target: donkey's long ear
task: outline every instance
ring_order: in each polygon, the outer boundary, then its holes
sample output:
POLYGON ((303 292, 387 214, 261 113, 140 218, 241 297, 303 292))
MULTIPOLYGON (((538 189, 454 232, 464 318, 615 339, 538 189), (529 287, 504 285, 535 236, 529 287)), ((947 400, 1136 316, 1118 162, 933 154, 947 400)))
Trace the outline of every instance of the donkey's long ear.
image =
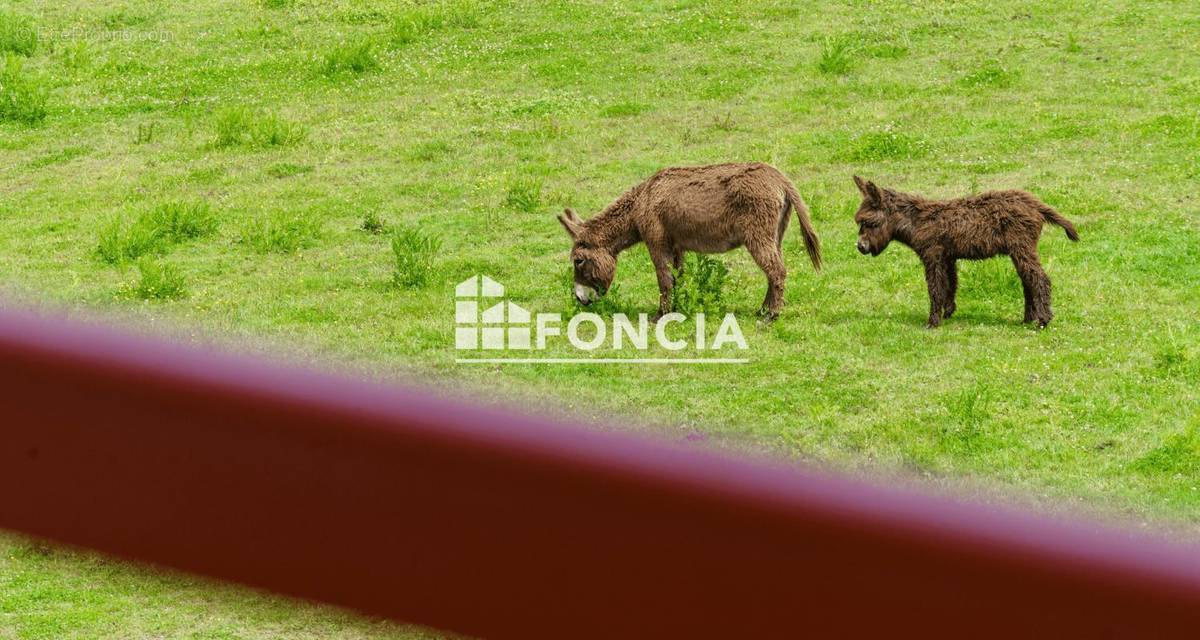
POLYGON ((852 175, 853 179, 857 187, 861 194, 865 197, 869 196, 866 185, 868 183, 864 179, 856 175, 852 175))
POLYGON ((558 221, 560 222, 568 234, 574 239, 578 237, 582 230, 582 222, 574 215, 572 210, 568 209, 561 215, 557 216, 558 221))
POLYGON ((577 215, 575 211, 572 208, 568 207, 564 209, 564 213, 567 218, 572 221, 582 224, 583 222, 577 215))
POLYGON ((872 182, 864 179, 857 176, 853 176, 856 185, 866 200, 873 206, 878 207, 882 205, 882 194, 879 188, 872 182))
POLYGON ((879 187, 874 183, 867 180, 866 187, 867 192, 872 204, 877 207, 882 206, 883 200, 883 194, 879 187))

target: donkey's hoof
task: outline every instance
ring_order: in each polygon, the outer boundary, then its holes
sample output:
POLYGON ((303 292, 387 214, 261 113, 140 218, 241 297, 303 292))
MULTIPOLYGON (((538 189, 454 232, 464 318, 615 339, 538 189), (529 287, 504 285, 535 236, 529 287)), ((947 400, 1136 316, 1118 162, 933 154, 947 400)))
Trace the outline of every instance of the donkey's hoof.
POLYGON ((774 321, 779 317, 779 313, 777 310, 773 311, 763 306, 758 312, 760 322, 764 324, 770 323, 774 321))
POLYGON ((956 311, 956 305, 952 304, 943 309, 943 315, 942 313, 944 319, 948 319, 952 317, 956 311))

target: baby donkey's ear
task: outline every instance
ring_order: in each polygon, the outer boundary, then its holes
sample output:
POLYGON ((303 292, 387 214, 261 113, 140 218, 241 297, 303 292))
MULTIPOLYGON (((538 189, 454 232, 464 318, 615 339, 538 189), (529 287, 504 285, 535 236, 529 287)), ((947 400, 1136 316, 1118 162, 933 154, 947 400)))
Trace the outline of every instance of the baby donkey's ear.
POLYGON ((864 179, 854 174, 853 179, 860 192, 864 197, 872 206, 879 207, 882 203, 882 194, 879 188, 872 182, 864 179))
POLYGON ((853 180, 861 194, 865 196, 867 195, 866 187, 867 181, 857 175, 852 175, 853 180))

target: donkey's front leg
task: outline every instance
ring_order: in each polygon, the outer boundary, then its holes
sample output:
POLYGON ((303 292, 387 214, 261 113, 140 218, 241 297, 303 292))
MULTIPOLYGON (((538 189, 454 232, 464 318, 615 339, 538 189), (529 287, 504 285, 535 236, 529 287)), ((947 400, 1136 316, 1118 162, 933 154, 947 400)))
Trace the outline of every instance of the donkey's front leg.
POLYGON ((946 303, 942 313, 943 318, 948 319, 952 317, 956 310, 956 296, 958 284, 956 260, 948 257, 945 261, 948 286, 947 285, 946 303))
POLYGON ((671 293, 674 283, 674 277, 671 270, 672 255, 664 248, 649 246, 649 250, 655 270, 660 293, 659 308, 652 320, 656 322, 664 315, 671 312, 672 308, 671 299, 671 293))
POLYGON ((930 298, 930 309, 927 328, 935 328, 939 326, 942 318, 942 311, 947 305, 947 299, 949 292, 949 283, 944 260, 940 254, 921 257, 924 264, 929 298, 930 298))
POLYGON ((684 250, 675 247, 672 254, 672 266, 675 272, 678 272, 682 271, 684 263, 684 250))

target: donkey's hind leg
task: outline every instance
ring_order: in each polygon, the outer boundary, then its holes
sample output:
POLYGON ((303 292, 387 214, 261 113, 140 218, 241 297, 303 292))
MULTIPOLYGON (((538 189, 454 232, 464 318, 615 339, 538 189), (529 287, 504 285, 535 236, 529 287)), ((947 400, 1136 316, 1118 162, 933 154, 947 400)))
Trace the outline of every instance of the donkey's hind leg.
POLYGON ((789 224, 791 207, 787 202, 785 202, 782 209, 779 220, 776 238, 776 245, 782 253, 782 245, 785 234, 789 224))
POLYGON ((1025 276, 1017 259, 1013 256, 1012 261, 1015 269, 1016 269, 1021 280, 1024 300, 1024 310, 1023 323, 1029 323, 1033 321, 1033 288, 1031 284, 1025 276))
POLYGON ((786 278, 786 270, 778 242, 758 238, 748 240, 746 246, 757 265, 763 270, 768 282, 768 288, 759 314, 769 320, 773 320, 778 317, 779 311, 782 305, 786 278))
POLYGON ((1026 321, 1034 321, 1039 328, 1044 327, 1050 323, 1053 317, 1051 306, 1051 282, 1042 267, 1036 251, 1028 252, 1024 251, 1012 253, 1012 260, 1022 281, 1026 299, 1026 321))

